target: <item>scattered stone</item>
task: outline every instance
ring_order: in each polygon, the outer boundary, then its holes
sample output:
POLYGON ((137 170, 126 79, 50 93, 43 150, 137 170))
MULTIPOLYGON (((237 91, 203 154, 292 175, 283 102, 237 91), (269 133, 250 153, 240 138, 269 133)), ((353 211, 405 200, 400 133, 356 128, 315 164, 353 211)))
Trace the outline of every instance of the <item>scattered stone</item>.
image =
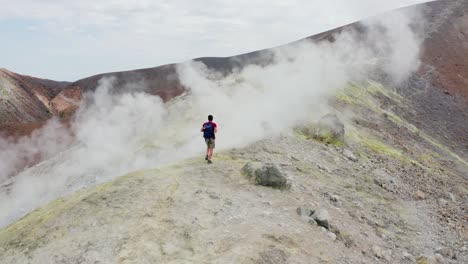
POLYGON ((343 150, 343 155, 350 160, 354 162, 357 162, 358 160, 358 159, 350 150, 346 149, 343 150))
POLYGON ((297 161, 301 161, 299 159, 293 156, 289 157, 293 160, 297 161))
POLYGON ((336 225, 332 224, 329 225, 329 230, 334 233, 338 235, 342 234, 341 233, 339 229, 336 225))
POLYGON ((310 218, 308 222, 310 224, 314 226, 318 225, 317 224, 317 222, 313 219, 310 218))
POLYGON ((447 264, 446 260, 439 254, 435 254, 435 255, 430 257, 424 256, 419 256, 417 259, 416 263, 419 264, 447 264))
POLYGON ((207 193, 211 199, 220 199, 220 198, 216 193, 212 192, 207 192, 207 193))
POLYGON ((414 256, 407 252, 403 252, 402 254, 403 258, 408 260, 412 262, 416 262, 416 258, 415 260, 414 256))
POLYGON ((311 204, 309 205, 305 205, 296 209, 296 212, 302 217, 306 217, 308 218, 312 216, 316 210, 315 205, 311 204))
POLYGON ((312 218, 316 221, 318 225, 323 227, 327 229, 329 228, 329 218, 330 218, 327 210, 322 208, 314 212, 314 213, 312 216, 312 218))
POLYGON ((426 198, 426 194, 420 190, 417 190, 414 195, 417 200, 425 200, 426 198))
POLYGON ((383 253, 381 248, 377 246, 373 246, 372 249, 373 254, 378 258, 383 258, 383 253))
POLYGON ((442 255, 438 254, 435 254, 433 258, 434 259, 434 263, 437 264, 445 264, 447 263, 442 255))
POLYGON ((332 232, 328 232, 327 235, 334 241, 335 241, 337 236, 336 235, 336 234, 332 232))
POLYGON ((450 193, 448 195, 450 199, 452 202, 456 202, 456 196, 455 198, 454 194, 450 193))
POLYGON ((388 261, 389 262, 391 262, 392 258, 392 250, 389 249, 385 251, 383 255, 384 259, 388 261))
POLYGON ((417 264, 429 264, 429 259, 425 256, 419 256, 416 261, 417 264))
POLYGON ((435 253, 439 254, 447 258, 452 259, 456 259, 456 254, 453 249, 447 248, 440 248, 436 250, 435 253))
POLYGON ((322 165, 318 164, 317 165, 317 166, 320 170, 325 171, 329 173, 331 172, 328 168, 322 165))
POLYGON ((259 258, 255 261, 255 263, 262 264, 281 263, 279 264, 287 263, 288 261, 289 254, 282 250, 275 247, 276 246, 270 245, 268 248, 259 254, 259 258))
POLYGON ((330 200, 333 202, 340 202, 340 197, 336 195, 330 195, 330 200))
POLYGON ((446 200, 442 198, 440 198, 439 200, 438 198, 438 203, 439 205, 444 207, 449 205, 449 202, 446 200))
POLYGON ((396 178, 388 174, 388 173, 381 169, 378 169, 373 171, 374 177, 374 183, 377 185, 390 192, 394 192, 394 193, 398 191, 398 187, 397 180, 396 178))

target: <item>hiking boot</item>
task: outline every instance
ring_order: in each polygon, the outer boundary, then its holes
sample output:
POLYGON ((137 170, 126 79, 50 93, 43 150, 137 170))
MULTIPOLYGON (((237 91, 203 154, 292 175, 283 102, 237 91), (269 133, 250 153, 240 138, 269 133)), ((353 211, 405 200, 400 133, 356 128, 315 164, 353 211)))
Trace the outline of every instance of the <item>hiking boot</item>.
POLYGON ((208 160, 208 155, 206 155, 205 158, 205 160, 208 160))
POLYGON ((212 164, 212 161, 210 160, 207 161, 208 164, 212 164))

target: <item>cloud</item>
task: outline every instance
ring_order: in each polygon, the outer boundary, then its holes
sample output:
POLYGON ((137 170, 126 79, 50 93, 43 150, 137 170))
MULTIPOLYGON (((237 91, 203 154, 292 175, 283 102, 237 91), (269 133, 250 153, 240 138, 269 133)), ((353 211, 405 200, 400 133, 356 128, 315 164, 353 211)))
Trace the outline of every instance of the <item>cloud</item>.
POLYGON ((343 0, 326 1, 312 0, 274 1, 259 0, 219 1, 214 0, 196 1, 181 0, 165 1, 141 0, 137 1, 93 0, 74 1, 52 0, 45 1, 19 0, 17 1, 1 1, 0 20, 9 21, 21 19, 28 20, 32 25, 26 26, 36 28, 47 40, 48 46, 41 47, 42 42, 32 39, 30 44, 15 53, 20 54, 4 62, 6 67, 13 64, 13 70, 45 77, 71 80, 102 72, 154 66, 162 64, 182 61, 196 57, 207 56, 228 56, 276 46, 398 7, 423 2, 419 0, 380 1, 370 0, 349 1, 343 0), (27 58, 19 62, 18 58, 25 49, 27 58), (41 62, 40 66, 34 65, 35 61, 41 62), (51 62, 44 67, 43 61, 51 62))

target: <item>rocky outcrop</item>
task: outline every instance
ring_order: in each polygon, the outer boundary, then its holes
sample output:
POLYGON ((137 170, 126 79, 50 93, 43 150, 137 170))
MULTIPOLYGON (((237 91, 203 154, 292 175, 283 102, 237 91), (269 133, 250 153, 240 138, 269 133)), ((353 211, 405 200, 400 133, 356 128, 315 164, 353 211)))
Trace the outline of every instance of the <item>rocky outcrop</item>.
POLYGON ((82 98, 82 90, 78 87, 66 88, 51 100, 50 105, 52 112, 56 115, 62 118, 71 116, 79 106, 82 98))

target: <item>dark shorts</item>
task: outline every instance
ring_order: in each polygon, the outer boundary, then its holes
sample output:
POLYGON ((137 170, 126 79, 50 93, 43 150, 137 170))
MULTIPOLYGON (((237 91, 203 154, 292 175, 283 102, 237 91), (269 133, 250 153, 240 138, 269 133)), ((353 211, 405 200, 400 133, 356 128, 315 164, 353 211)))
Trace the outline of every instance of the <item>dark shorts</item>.
POLYGON ((211 138, 205 138, 205 142, 206 142, 208 148, 213 148, 214 150, 215 146, 215 139, 211 138))

